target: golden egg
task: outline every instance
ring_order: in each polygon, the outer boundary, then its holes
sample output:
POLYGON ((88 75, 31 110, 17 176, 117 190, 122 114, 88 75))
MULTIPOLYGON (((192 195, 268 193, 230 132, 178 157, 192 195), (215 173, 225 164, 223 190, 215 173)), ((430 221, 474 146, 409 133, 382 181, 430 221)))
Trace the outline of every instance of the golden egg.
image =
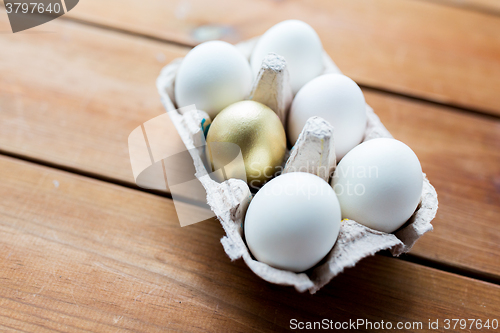
POLYGON ((207 136, 207 155, 213 170, 223 167, 224 179, 233 178, 242 178, 242 166, 235 162, 235 146, 239 153, 240 149, 244 165, 244 174, 248 183, 252 187, 259 187, 276 175, 281 168, 286 150, 286 135, 280 120, 273 110, 263 104, 252 101, 241 101, 228 106, 219 113, 213 121, 207 136), (229 143, 225 145, 217 143, 229 143))

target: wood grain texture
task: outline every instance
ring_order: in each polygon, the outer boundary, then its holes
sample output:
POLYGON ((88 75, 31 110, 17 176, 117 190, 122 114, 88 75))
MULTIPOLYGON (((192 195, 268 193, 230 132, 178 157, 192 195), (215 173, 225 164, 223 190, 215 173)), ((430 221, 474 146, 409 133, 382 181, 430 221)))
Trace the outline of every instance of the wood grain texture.
POLYGON ((480 110, 500 116, 500 33, 500 17, 424 1, 374 0, 353 1, 349 0, 326 1, 320 0, 303 2, 296 0, 280 1, 220 0, 216 1, 188 0, 172 1, 88 0, 78 5, 68 16, 75 18, 163 39, 193 45, 207 39, 221 39, 234 42, 260 35, 273 25, 283 20, 293 18, 304 20, 316 29, 326 50, 344 73, 361 84, 441 102, 480 110))
POLYGON ((366 100, 374 109, 393 136, 409 145, 419 157, 423 169, 438 193, 439 207, 436 219, 433 221, 434 231, 421 238, 414 247, 411 253, 427 259, 453 266, 481 272, 498 281, 500 277, 500 269, 498 265, 498 256, 500 252, 500 168, 500 121, 467 113, 457 112, 455 109, 435 106, 402 98, 384 96, 373 92, 365 91, 366 100))
POLYGON ((316 295, 299 294, 293 289, 269 284, 258 278, 240 261, 232 263, 223 252, 218 239, 224 234, 217 221, 209 221, 183 228, 178 225, 172 200, 9 158, 0 157, 0 198, 0 256, 0 315, 2 325, 20 330, 41 332, 58 330, 66 332, 128 330, 148 332, 162 331, 166 328, 184 331, 281 331, 289 327, 290 320, 311 321, 326 318, 337 321, 360 318, 375 321, 422 321, 426 325, 429 319, 462 318, 496 318, 500 312, 500 287, 392 258, 378 256, 367 259, 338 277, 316 295))
MULTIPOLYGON (((154 84, 157 74, 166 61, 186 53, 186 49, 61 21, 53 21, 43 28, 57 33, 4 35, 0 37, 0 46, 3 51, 0 81, 0 151, 17 155, 123 183, 134 185, 128 154, 127 137, 135 127, 163 112, 154 84)), ((434 232, 426 235, 417 244, 413 252, 421 257, 485 274, 498 280, 500 276, 498 261, 500 230, 498 223, 500 219, 500 121, 388 95, 366 91, 366 98, 392 133, 415 150, 438 193, 440 204, 434 232)), ((172 152, 183 151, 183 145, 173 126, 169 129, 171 139, 165 143, 172 152)))
POLYGON ((493 15, 500 15, 500 2, 496 0, 422 0, 425 1, 429 1, 446 5, 449 5, 457 7, 468 10, 474 10, 493 15))

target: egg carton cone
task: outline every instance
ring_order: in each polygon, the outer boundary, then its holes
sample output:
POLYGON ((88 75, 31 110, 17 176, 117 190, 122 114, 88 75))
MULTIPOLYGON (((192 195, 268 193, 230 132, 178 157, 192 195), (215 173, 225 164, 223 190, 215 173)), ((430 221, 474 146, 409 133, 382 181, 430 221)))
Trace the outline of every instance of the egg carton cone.
MULTIPOLYGON (((221 183, 217 183, 209 177, 204 160, 203 149, 196 149, 204 144, 203 122, 210 121, 207 114, 201 111, 177 109, 174 96, 175 75, 183 59, 176 59, 164 68, 157 80, 157 87, 163 104, 192 158, 197 175, 207 194, 207 202, 219 220, 226 234, 221 240, 224 250, 231 260, 243 259, 249 268, 258 276, 271 283, 295 287, 297 291, 315 293, 333 278, 362 259, 382 250, 389 250, 395 256, 408 252, 419 238, 425 233, 433 229, 431 222, 436 214, 438 206, 437 193, 424 174, 424 180, 421 201, 412 217, 399 229, 391 234, 374 230, 351 220, 341 220, 340 234, 333 248, 322 261, 306 272, 298 273, 275 268, 254 259, 244 241, 243 232, 243 224, 246 210, 252 199, 252 195, 245 181, 237 179, 230 179, 221 183)), ((335 167, 335 159, 333 135, 335 129, 324 120, 318 117, 312 117, 306 124, 294 147, 288 153, 283 172, 309 172, 319 176, 327 181, 335 167), (326 165, 328 172, 323 171, 320 167, 326 165)), ((264 61, 248 99, 259 101, 273 109, 284 124, 292 100, 285 60, 278 55, 270 54, 264 61)), ((379 138, 393 138, 370 106, 366 105, 367 123, 363 141, 379 138)), ((248 60, 258 37, 235 45, 248 60)), ((324 73, 342 73, 325 52, 323 56, 324 73)))
POLYGON ((289 83, 289 75, 284 57, 278 55, 270 52, 263 60, 261 68, 258 73, 248 99, 259 102, 274 110, 280 119, 284 127, 286 127, 286 118, 287 112, 290 107, 293 97, 292 89, 289 83))

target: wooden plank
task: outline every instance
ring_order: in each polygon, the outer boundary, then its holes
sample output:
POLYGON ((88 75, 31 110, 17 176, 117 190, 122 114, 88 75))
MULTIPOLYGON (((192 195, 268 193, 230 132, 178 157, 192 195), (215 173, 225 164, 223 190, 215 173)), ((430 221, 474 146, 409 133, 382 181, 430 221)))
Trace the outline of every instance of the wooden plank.
POLYGON ((325 318, 335 321, 366 319, 372 321, 420 321, 427 326, 429 320, 452 318, 497 318, 500 311, 500 286, 471 279, 391 258, 378 256, 362 261, 357 267, 348 270, 314 296, 297 293, 294 289, 269 284, 258 278, 240 261, 232 263, 224 253, 219 242, 223 232, 217 221, 209 221, 183 228, 178 225, 172 200, 6 157, 0 157, 0 236, 0 281, 0 315, 2 324, 19 330, 34 331, 58 330, 68 332, 126 330, 156 332, 164 329, 190 331, 280 331, 290 327, 290 320, 319 321, 325 318))
MULTIPOLYGON (((59 20, 50 23, 44 28, 58 33, 1 35, 0 47, 3 51, 0 81, 0 149, 4 152, 59 165, 66 168, 128 184, 133 184, 126 138, 135 127, 163 112, 154 85, 155 78, 165 62, 186 52, 186 49, 87 27, 59 20), (166 61, 160 62, 156 59, 162 53, 166 61)), ((418 242, 413 253, 428 259, 482 273, 499 280, 500 268, 497 264, 500 232, 498 224, 500 217, 498 189, 500 140, 499 121, 450 109, 365 90, 366 98, 393 134, 415 150, 439 195, 440 205, 434 231, 418 242)), ((173 127, 169 130, 172 139, 165 143, 172 152, 184 149, 173 127)))
POLYGON ((495 15, 500 15, 500 3, 496 0, 423 0, 428 1, 454 6, 465 9, 470 10, 474 10, 495 15))
POLYGON ((299 1, 233 0, 204 1, 200 0, 181 1, 129 0, 88 0, 79 4, 68 16, 82 20, 135 32, 163 39, 192 45, 207 39, 222 39, 234 42, 260 35, 277 22, 291 18, 303 19, 314 27, 323 41, 326 50, 345 73, 361 84, 396 92, 500 115, 500 33, 500 17, 424 1, 372 0, 356 1, 345 0, 331 1, 319 0, 304 2, 299 1))

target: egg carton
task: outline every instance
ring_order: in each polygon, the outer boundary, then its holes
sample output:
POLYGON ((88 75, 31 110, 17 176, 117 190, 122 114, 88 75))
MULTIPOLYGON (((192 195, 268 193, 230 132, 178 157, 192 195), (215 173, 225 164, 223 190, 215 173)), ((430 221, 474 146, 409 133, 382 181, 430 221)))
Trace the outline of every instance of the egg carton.
MULTIPOLYGON (((306 272, 298 273, 275 268, 254 259, 244 241, 243 230, 243 220, 252 195, 246 182, 238 179, 230 179, 221 183, 217 183, 209 177, 205 166, 203 149, 194 149, 205 145, 202 121, 207 120, 208 116, 205 112, 197 111, 184 112, 176 109, 174 93, 175 75, 183 58, 179 58, 167 65, 162 71, 157 81, 157 87, 163 104, 192 158, 197 176, 207 193, 207 202, 219 220, 226 234, 221 240, 224 250, 231 260, 243 258, 248 267, 257 275, 268 282, 281 285, 292 286, 299 292, 309 291, 312 295, 325 285, 333 278, 362 259, 382 250, 389 250, 394 257, 409 251, 417 240, 425 233, 433 229, 431 222, 435 216, 438 208, 437 193, 424 174, 421 201, 412 217, 400 228, 391 234, 374 230, 351 220, 341 220, 340 232, 334 246, 324 259, 306 272)), ((309 119, 296 144, 287 155, 284 172, 296 170, 314 173, 327 181, 335 166, 333 134, 334 129, 325 121, 318 117, 309 119), (329 165, 325 172, 321 165, 329 165)), ((265 59, 248 98, 265 104, 275 111, 284 125, 287 112, 293 97, 288 82, 288 73, 284 59, 277 55, 270 55, 265 59)), ((363 141, 379 138, 393 138, 370 106, 366 105, 367 125, 363 141)), ((258 37, 235 45, 248 60, 258 37)), ((342 73, 327 54, 323 53, 324 73, 342 73)))

